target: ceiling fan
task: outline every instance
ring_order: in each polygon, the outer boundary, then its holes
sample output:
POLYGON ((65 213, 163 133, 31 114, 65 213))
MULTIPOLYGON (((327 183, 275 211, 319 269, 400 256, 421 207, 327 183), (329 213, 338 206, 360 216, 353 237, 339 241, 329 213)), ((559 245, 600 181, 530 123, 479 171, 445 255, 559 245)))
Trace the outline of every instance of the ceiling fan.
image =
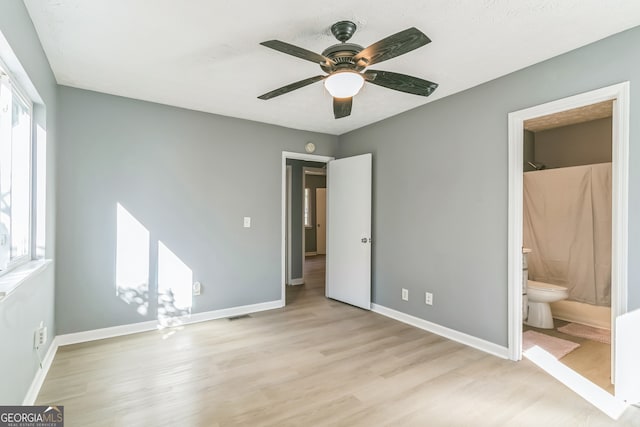
POLYGON ((352 107, 352 99, 362 87, 367 82, 391 89, 421 96, 428 96, 437 88, 438 84, 412 76, 385 71, 364 69, 374 64, 402 55, 432 42, 425 34, 413 27, 387 37, 365 48, 359 45, 347 42, 356 31, 356 24, 350 21, 340 21, 331 26, 331 32, 341 43, 330 46, 320 54, 315 53, 300 47, 277 40, 266 41, 259 44, 318 64, 327 75, 319 75, 302 80, 271 91, 257 98, 267 100, 323 80, 325 87, 332 96, 335 119, 350 116, 352 107))

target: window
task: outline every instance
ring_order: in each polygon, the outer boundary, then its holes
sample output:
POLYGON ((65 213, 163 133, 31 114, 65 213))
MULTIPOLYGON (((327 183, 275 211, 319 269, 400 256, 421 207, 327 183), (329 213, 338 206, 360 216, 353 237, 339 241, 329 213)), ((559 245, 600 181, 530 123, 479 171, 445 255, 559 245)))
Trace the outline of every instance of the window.
POLYGON ((305 188, 304 191, 304 224, 305 228, 312 228, 311 217, 311 213, 310 188, 305 188))
POLYGON ((0 63, 0 271, 7 270, 13 266, 29 260, 31 252, 31 149, 32 142, 31 133, 32 124, 31 109, 31 102, 21 94, 19 89, 0 63))

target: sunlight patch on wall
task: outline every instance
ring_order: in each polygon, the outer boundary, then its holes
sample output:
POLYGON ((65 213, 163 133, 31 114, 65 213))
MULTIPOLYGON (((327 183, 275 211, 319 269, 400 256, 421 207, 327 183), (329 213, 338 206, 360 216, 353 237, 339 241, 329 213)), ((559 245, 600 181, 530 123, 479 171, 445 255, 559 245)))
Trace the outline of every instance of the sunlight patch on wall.
POLYGON ((172 326, 179 323, 179 317, 189 315, 191 311, 192 303, 192 292, 193 274, 191 269, 163 243, 159 241, 158 246, 158 320, 161 325, 168 326, 172 326))
POLYGON ((118 202, 117 207, 117 236, 116 259, 116 294, 126 303, 135 305, 138 313, 144 317, 149 311, 149 262, 150 232, 118 202))

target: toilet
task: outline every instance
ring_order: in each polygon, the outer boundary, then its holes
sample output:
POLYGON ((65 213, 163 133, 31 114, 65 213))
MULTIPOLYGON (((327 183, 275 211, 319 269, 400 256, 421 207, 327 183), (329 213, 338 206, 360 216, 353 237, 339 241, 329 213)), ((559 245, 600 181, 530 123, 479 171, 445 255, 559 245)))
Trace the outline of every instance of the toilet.
POLYGON ((527 282, 528 315, 524 323, 533 327, 547 329, 554 329, 553 319, 549 303, 562 300, 568 298, 568 288, 552 284, 529 280, 527 282))

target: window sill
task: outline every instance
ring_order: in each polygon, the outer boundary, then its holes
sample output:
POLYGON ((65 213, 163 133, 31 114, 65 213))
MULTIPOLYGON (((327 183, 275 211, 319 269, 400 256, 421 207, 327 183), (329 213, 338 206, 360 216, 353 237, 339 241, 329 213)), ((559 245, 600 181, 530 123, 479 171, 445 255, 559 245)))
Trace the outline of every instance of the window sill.
POLYGON ((23 283, 35 276, 45 269, 52 261, 49 259, 41 259, 39 260, 32 260, 10 271, 6 274, 0 277, 0 301, 1 301, 8 296, 23 283))

